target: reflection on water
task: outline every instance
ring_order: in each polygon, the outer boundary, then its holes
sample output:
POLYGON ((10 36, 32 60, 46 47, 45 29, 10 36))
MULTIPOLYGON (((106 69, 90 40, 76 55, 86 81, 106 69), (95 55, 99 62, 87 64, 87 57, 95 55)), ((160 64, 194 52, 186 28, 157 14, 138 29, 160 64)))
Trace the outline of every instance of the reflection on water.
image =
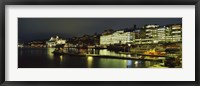
MULTIPOLYGON (((65 55, 57 56, 52 53, 54 50, 54 48, 18 48, 19 53, 18 56, 18 67, 21 68, 146 68, 159 63, 159 62, 154 61, 150 61, 132 60, 116 59, 106 58, 94 57, 90 56, 86 57, 72 56, 65 55)), ((133 57, 132 55, 128 54, 120 54, 116 52, 107 50, 107 49, 98 50, 92 49, 83 49, 70 48, 65 50, 65 52, 71 53, 86 54, 90 54, 109 55, 114 56, 129 57, 133 57)))
POLYGON ((108 67, 117 68, 126 68, 126 60, 122 60, 116 59, 112 60, 106 59, 100 59, 99 64, 100 67, 104 68, 108 67))
POLYGON ((151 66, 151 65, 150 61, 145 61, 145 67, 147 67, 151 66))
POLYGON ((87 57, 88 68, 92 68, 93 57, 92 56, 88 56, 90 57, 87 57))
POLYGON ((63 60, 63 56, 61 54, 60 59, 60 64, 62 64, 63 60))
POLYGON ((121 54, 114 51, 110 51, 106 49, 79 49, 73 48, 69 48, 64 50, 68 53, 72 53, 83 54, 92 54, 105 55, 114 56, 127 57, 131 57, 131 55, 129 54, 121 54))
POLYGON ((52 52, 56 49, 54 48, 47 48, 47 54, 50 60, 53 60, 54 56, 52 52))

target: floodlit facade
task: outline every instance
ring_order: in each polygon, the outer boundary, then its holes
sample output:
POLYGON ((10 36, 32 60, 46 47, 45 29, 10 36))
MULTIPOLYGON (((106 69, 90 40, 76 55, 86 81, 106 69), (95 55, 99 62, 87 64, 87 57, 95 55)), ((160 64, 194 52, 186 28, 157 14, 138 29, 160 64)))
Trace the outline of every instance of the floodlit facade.
POLYGON ((134 38, 135 40, 135 36, 134 32, 124 32, 122 29, 121 31, 117 31, 113 33, 108 35, 104 35, 100 36, 100 45, 104 45, 115 44, 124 44, 133 42, 134 38))
POLYGON ((172 41, 174 42, 178 42, 182 41, 182 26, 180 25, 172 25, 172 32, 171 32, 173 37, 172 41))
POLYGON ((149 40, 153 40, 152 43, 158 43, 158 31, 159 25, 147 25, 146 27, 145 25, 146 31, 146 37, 145 41, 146 39, 149 40))
POLYGON ((157 40, 160 42, 165 42, 166 40, 166 31, 165 27, 160 27, 162 28, 158 28, 157 31, 157 40))
POLYGON ((147 39, 152 38, 153 39, 157 39, 158 34, 156 33, 158 33, 157 30, 159 26, 160 25, 147 25, 146 27, 145 25, 146 31, 146 37, 147 39))
POLYGON ((175 24, 173 25, 172 25, 160 27, 157 25, 149 25, 145 26, 146 38, 144 39, 136 39, 134 40, 134 44, 153 44, 161 42, 163 43, 176 42, 181 42, 182 40, 182 25, 180 24, 175 24))
POLYGON ((57 45, 61 44, 65 44, 66 42, 67 41, 60 38, 57 36, 55 37, 51 37, 49 41, 46 42, 48 48, 49 47, 55 47, 57 45))
POLYGON ((158 36, 158 41, 161 42, 178 42, 182 41, 182 26, 179 24, 175 25, 171 25, 167 27, 162 27, 158 29, 157 28, 158 36))

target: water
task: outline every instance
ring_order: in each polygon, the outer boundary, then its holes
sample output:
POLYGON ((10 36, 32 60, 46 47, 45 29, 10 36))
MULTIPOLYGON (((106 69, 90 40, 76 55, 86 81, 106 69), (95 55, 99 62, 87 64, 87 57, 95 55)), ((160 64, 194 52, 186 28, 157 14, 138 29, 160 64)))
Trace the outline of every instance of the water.
MULTIPOLYGON (((156 64, 159 64, 159 62, 154 61, 150 61, 132 60, 117 59, 107 58, 103 58, 95 57, 87 56, 89 57, 84 56, 82 57, 76 56, 60 55, 62 56, 55 55, 52 53, 54 50, 54 48, 18 48, 18 68, 147 68, 156 64)), ((86 54, 91 54, 108 55, 126 57, 126 56, 130 56, 132 55, 120 54, 113 51, 110 51, 106 49, 99 50, 91 49, 78 49, 73 48, 69 49, 66 49, 66 52, 78 52, 82 54, 88 53, 86 54)))

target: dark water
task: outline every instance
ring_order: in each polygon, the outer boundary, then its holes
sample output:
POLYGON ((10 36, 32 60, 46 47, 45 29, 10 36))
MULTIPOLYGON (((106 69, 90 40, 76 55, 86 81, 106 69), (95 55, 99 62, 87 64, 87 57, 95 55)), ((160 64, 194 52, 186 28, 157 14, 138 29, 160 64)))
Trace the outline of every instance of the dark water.
MULTIPOLYGON (((148 61, 132 60, 114 59, 109 58, 87 57, 69 56, 68 55, 56 56, 56 55, 54 56, 52 52, 53 52, 54 48, 18 48, 18 68, 147 68, 153 65, 158 64, 158 62, 152 61, 148 61)), ((119 54, 115 52, 109 51, 105 49, 101 50, 99 50, 91 49, 93 50, 87 49, 88 50, 84 49, 79 50, 77 49, 69 49, 71 50, 70 52, 75 52, 77 51, 81 53, 90 53, 104 55, 120 56, 124 57, 126 56, 130 56, 132 55, 120 54, 119 54)), ((66 51, 68 52, 70 51, 66 51)))

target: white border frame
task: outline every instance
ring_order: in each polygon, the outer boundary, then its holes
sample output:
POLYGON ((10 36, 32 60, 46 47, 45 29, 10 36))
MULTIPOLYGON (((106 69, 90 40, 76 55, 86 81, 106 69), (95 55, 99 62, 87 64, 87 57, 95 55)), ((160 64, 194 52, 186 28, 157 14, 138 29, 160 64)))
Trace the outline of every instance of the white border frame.
POLYGON ((6 39, 5 41, 7 45, 5 47, 6 51, 5 58, 5 74, 6 72, 5 79, 7 81, 195 81, 195 6, 193 5, 151 5, 105 5, 107 6, 99 5, 70 5, 66 6, 62 5, 54 6, 49 5, 43 6, 45 5, 36 5, 32 6, 26 5, 5 5, 5 16, 6 14, 5 23, 5 28, 6 36, 5 34, 6 39), (145 69, 139 68, 135 69, 135 68, 126 69, 116 68, 112 69, 94 68, 90 69, 86 68, 84 69, 60 68, 62 69, 54 68, 47 68, 43 69, 39 68, 27 68, 25 69, 17 68, 17 50, 17 46, 18 42, 17 37, 18 37, 17 32, 17 17, 41 17, 45 18, 54 17, 61 17, 59 18, 68 17, 111 17, 125 17, 123 18, 133 17, 182 17, 183 41, 182 43, 183 47, 182 51, 183 61, 182 68, 164 69, 148 69, 150 68, 145 69))

